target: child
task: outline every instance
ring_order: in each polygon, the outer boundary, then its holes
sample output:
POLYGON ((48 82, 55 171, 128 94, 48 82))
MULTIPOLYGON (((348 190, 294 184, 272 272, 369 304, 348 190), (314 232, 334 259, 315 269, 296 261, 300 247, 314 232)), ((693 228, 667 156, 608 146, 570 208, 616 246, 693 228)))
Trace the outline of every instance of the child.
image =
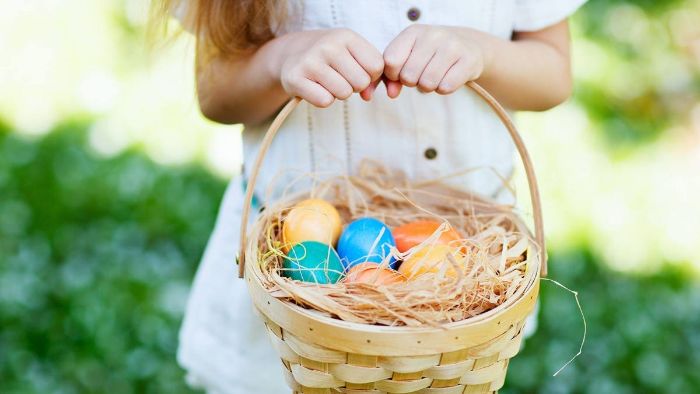
MULTIPOLYGON (((406 172, 413 179, 432 178, 462 169, 489 167, 506 176, 512 171, 513 146, 499 122, 486 105, 463 85, 474 79, 511 110, 546 110, 566 100, 572 89, 567 18, 586 0, 463 0, 459 1, 347 0, 162 0, 162 10, 174 10, 188 30, 197 35, 197 84, 200 107, 205 116, 220 123, 244 123, 244 163, 251 164, 270 119, 290 97, 299 96, 305 101, 288 119, 272 145, 258 182, 257 196, 264 196, 264 189, 281 171, 353 173, 362 158, 377 159, 406 172)), ((216 393, 281 393, 289 391, 282 380, 281 365, 252 309, 243 280, 238 280, 235 262, 244 183, 248 168, 228 187, 215 228, 195 279, 180 337, 179 362, 188 372, 189 382, 216 393)), ((486 171, 471 177, 463 184, 486 195, 499 193, 502 181, 486 171)))

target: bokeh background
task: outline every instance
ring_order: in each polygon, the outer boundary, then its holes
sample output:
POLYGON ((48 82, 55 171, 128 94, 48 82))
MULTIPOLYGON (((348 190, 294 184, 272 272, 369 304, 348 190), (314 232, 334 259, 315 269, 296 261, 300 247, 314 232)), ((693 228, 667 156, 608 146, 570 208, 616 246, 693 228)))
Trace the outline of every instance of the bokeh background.
MULTIPOLYGON (((144 38, 148 4, 142 0, 0 0, 0 393, 187 393, 184 375, 175 362, 178 329, 189 287, 210 230, 227 180, 240 167, 240 128, 219 126, 205 121, 198 113, 193 91, 192 40, 185 36, 156 51, 149 51, 144 38)), ((700 25, 700 0, 591 0, 573 19, 576 95, 566 104, 545 114, 522 114, 518 117, 540 174, 550 246, 551 277, 578 291, 588 320, 588 336, 583 355, 556 378, 551 375, 577 351, 582 333, 581 318, 571 295, 549 283, 543 283, 540 329, 511 364, 505 392, 590 393, 697 392, 700 385, 700 25)))

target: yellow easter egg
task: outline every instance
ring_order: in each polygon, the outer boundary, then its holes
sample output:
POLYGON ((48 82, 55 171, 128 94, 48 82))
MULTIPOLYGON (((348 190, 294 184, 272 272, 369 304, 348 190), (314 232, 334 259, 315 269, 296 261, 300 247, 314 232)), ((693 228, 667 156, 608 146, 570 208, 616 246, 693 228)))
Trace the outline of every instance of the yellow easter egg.
POLYGON ((335 246, 342 230, 341 218, 335 207, 326 201, 319 199, 307 199, 296 204, 289 212, 283 222, 283 240, 284 244, 283 249, 286 253, 296 244, 305 241, 317 241, 328 245, 335 246))
POLYGON ((446 245, 438 244, 426 246, 411 254, 399 267, 398 271, 410 280, 425 274, 430 273, 437 274, 444 270, 445 276, 450 277, 456 277, 457 275, 455 268, 449 260, 448 255, 450 255, 460 266, 464 266, 464 256, 453 248, 446 245))

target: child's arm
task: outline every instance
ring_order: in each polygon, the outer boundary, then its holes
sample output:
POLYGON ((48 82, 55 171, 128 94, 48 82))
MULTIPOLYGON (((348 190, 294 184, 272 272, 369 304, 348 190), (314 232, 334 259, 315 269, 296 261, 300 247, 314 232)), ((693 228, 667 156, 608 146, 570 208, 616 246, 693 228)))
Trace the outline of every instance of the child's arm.
MULTIPOLYGON (((572 88, 570 65, 568 22, 564 21, 553 26, 534 32, 515 33, 513 41, 503 40, 492 35, 469 28, 421 25, 413 25, 405 30, 391 42, 384 53, 385 73, 389 79, 400 81, 405 86, 417 86, 421 91, 448 94, 455 91, 470 80, 477 80, 504 105, 514 110, 546 110, 559 104, 570 96, 572 88)), ((392 95, 398 95, 397 89, 392 95)))
POLYGON ((372 92, 367 89, 372 82, 380 79, 383 69, 382 54, 364 38, 347 29, 332 29, 291 33, 268 42, 252 54, 235 58, 219 56, 205 56, 200 53, 197 57, 197 86, 200 108, 207 118, 222 123, 240 123, 255 124, 267 119, 291 96, 298 96, 319 107, 329 106, 335 99, 345 99, 355 92, 362 92, 363 98, 369 99, 372 92))

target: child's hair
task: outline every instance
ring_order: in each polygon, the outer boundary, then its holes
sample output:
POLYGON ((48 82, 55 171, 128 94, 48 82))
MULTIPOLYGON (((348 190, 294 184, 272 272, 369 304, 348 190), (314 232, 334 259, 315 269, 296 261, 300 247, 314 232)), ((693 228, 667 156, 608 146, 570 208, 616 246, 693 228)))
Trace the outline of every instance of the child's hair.
POLYGON ((256 49, 276 36, 275 26, 281 25, 286 17, 287 6, 285 1, 277 0, 155 0, 152 4, 152 32, 164 28, 169 17, 174 13, 183 12, 182 19, 187 28, 198 37, 198 46, 205 46, 208 52, 212 51, 225 55, 234 55, 248 52, 256 49))

